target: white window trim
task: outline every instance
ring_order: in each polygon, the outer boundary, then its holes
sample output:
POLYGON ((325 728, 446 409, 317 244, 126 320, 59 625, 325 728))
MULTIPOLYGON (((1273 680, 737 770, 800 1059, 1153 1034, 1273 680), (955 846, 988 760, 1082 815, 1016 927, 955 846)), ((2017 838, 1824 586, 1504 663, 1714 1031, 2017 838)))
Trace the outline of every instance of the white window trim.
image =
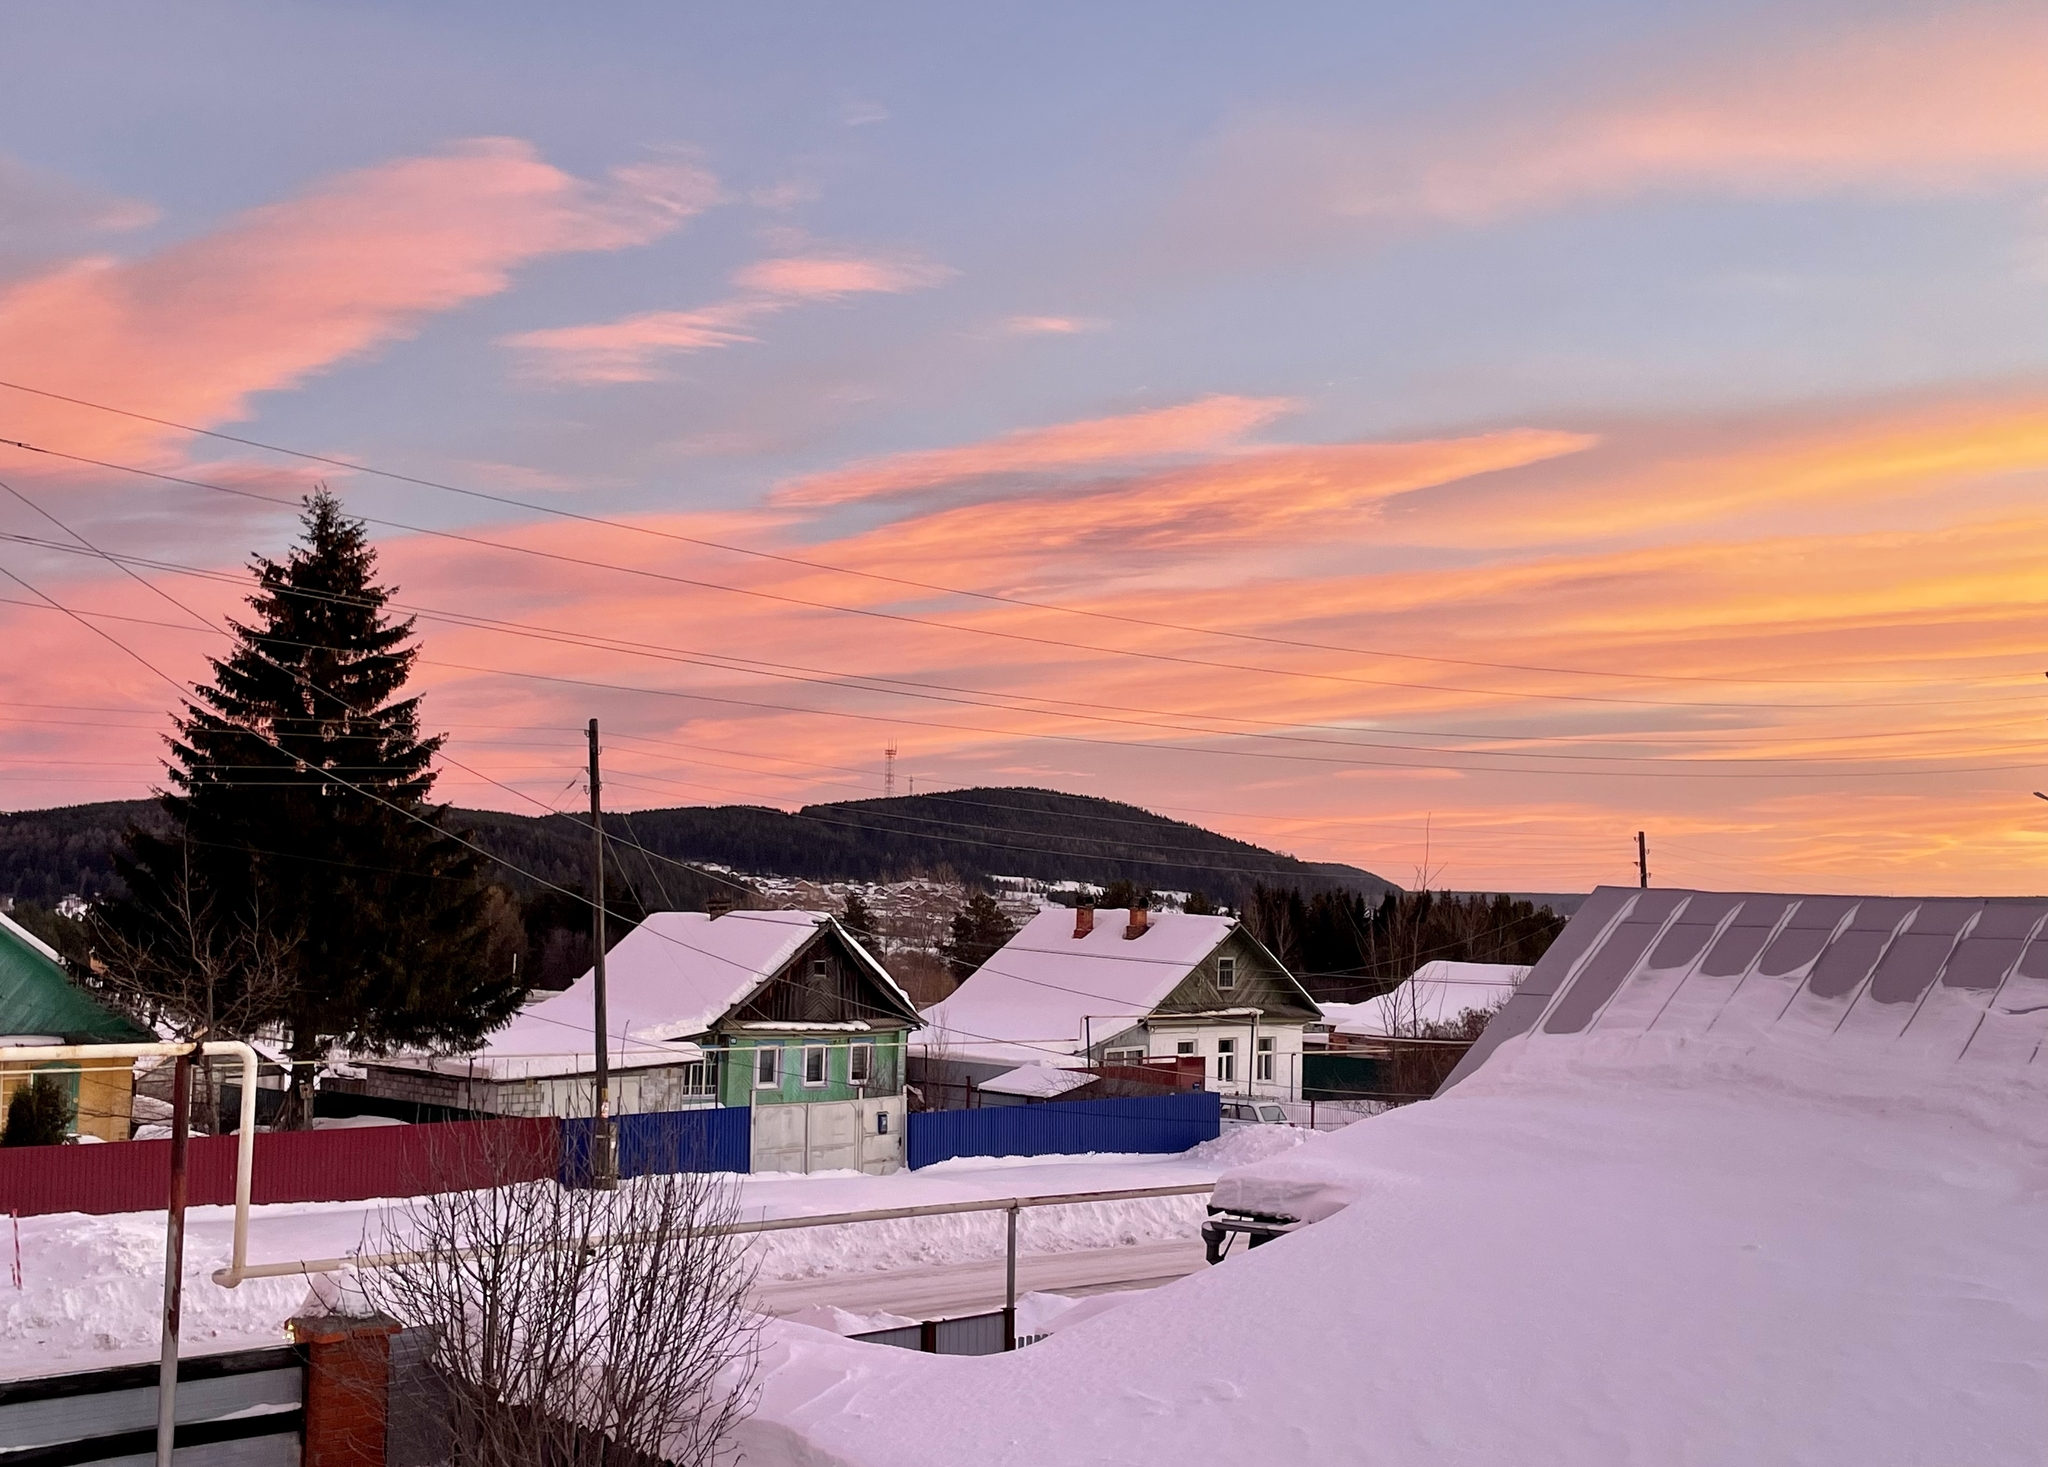
POLYGON ((782 1085, 782 1045, 756 1045, 754 1052, 754 1090, 779 1090, 782 1085), (764 1076, 763 1065, 764 1056, 768 1057, 768 1073, 764 1076))
POLYGON ((1219 991, 1232 991, 1236 988, 1237 965, 1235 956, 1223 956, 1218 958, 1217 979, 1217 987, 1219 991))
POLYGON ((857 1086, 868 1086, 873 1084, 875 1071, 874 1062, 874 1047, 872 1043, 863 1042, 849 1046, 848 1083, 857 1086), (856 1058, 861 1062, 856 1065, 856 1058), (860 1071, 857 1076, 856 1069, 860 1071))
POLYGON ((830 1047, 826 1045, 806 1045, 803 1049, 802 1086, 807 1089, 824 1088, 830 1084, 829 1061, 830 1047), (810 1061, 813 1054, 819 1055, 820 1078, 815 1080, 810 1079, 810 1061))
POLYGON ((1260 1036, 1256 1043, 1254 1059, 1254 1072, 1256 1080, 1262 1082, 1272 1082, 1275 1078, 1277 1046, 1275 1039, 1269 1036, 1260 1036))
POLYGON ((1176 1044, 1176 1056, 1188 1056, 1199 1055, 1199 1040, 1178 1040, 1176 1044))
POLYGON ((1235 1083, 1236 1071, 1236 1042, 1234 1036, 1217 1039, 1216 1068, 1216 1079, 1222 1083, 1235 1083))

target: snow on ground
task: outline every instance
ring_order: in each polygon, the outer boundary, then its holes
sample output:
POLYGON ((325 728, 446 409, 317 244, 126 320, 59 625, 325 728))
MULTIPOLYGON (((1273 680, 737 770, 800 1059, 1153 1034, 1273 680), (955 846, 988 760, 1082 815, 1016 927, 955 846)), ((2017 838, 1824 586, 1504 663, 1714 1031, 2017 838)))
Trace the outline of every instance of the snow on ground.
MULTIPOLYGON (((158 1339, 165 1215, 157 1212, 96 1217, 68 1214, 19 1219, 23 1289, 0 1279, 0 1377, 47 1374, 155 1359, 158 1339)), ((1210 1183, 1239 1152, 1202 1154, 1182 1156, 1106 1155, 958 1159, 882 1178, 853 1173, 760 1174, 738 1178, 746 1217, 774 1218, 1014 1196, 1210 1183)), ((786 1280, 1000 1258, 1005 1250, 1005 1217, 995 1212, 838 1225, 763 1234, 754 1244, 764 1280, 786 1280)), ((189 1354, 282 1342, 284 1322, 308 1297, 307 1278, 253 1279, 230 1291, 214 1285, 210 1274, 229 1263, 233 1209, 201 1206, 188 1212, 183 1344, 189 1354)), ((1194 1196, 1030 1209, 1019 1218, 1020 1251, 1053 1252, 1195 1237, 1206 1199, 1194 1196)), ((254 1263, 343 1256, 381 1238, 391 1202, 274 1205, 252 1209, 249 1258, 254 1263)))
POLYGON ((1491 1063, 1443 1097, 1325 1135, 1224 1177, 1218 1196, 1321 1219, 1293 1235, 1055 1330, 1048 1340, 1005 1358, 927 1358, 778 1324, 765 1337, 763 1402, 742 1438, 754 1466, 947 1467, 1211 1460, 1598 1467, 1626 1464, 1988 1464, 2039 1462, 2048 1419, 2048 1082, 2039 1065, 1993 1075, 1813 1045, 1540 1035, 1510 1040, 1491 1063))

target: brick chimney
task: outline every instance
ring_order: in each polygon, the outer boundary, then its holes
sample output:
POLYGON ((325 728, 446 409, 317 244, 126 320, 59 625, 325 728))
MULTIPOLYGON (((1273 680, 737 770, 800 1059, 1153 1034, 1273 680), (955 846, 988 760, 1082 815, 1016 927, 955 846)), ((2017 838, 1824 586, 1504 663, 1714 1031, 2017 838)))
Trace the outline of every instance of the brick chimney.
POLYGON ((733 911, 732 898, 720 890, 711 894, 706 901, 706 911, 709 918, 714 920, 733 911))
POLYGON ((1094 924, 1094 908, 1089 905, 1082 905, 1075 908, 1075 926, 1073 936, 1077 939, 1086 937, 1092 932, 1094 924))
POLYGON ((1148 929, 1149 915, 1147 908, 1140 906, 1132 906, 1128 911, 1128 922, 1123 935, 1126 940, 1137 938, 1148 929))

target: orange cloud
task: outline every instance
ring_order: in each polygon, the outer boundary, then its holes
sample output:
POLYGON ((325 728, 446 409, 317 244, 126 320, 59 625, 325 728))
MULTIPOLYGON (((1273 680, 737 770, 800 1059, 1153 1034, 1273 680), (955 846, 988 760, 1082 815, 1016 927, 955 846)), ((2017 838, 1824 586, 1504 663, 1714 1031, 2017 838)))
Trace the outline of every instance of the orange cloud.
POLYGON ((1294 408, 1290 399, 1216 395, 1176 407, 1017 431, 977 444, 899 454, 792 481, 777 489, 774 503, 792 506, 819 506, 899 495, 994 475, 1111 464, 1215 451, 1294 408))
POLYGON ((1300 119, 1266 119, 1241 130, 1225 146, 1240 192, 1293 192, 1319 210, 1347 217, 1478 224, 1525 211, 1655 190, 1696 190, 1769 197, 1848 193, 1886 197, 1942 196, 2048 179, 2048 15, 2038 7, 1979 6, 1817 36, 1759 35, 1765 44, 1747 56, 1710 58, 1630 85, 1612 78, 1641 75, 1640 62, 1608 65, 1588 104, 1563 112, 1528 109, 1470 126, 1403 129, 1399 137, 1300 119))
POLYGON ((1003 325, 1007 333, 1013 335, 1071 335, 1099 329, 1101 323, 1069 317, 1042 315, 1019 315, 1008 318, 1003 325))
POLYGON ((867 541, 884 557, 950 563, 972 578, 1010 579, 1011 567, 1028 567, 1030 575, 1055 570, 1061 579, 1096 574, 1107 563, 1143 564, 1172 575, 1186 562, 1160 558, 1222 552, 1239 555, 1310 542, 1357 543, 1366 535, 1363 514, 1392 496, 1584 451, 1596 441, 1584 434, 1520 428, 1457 439, 1287 447, 1239 453, 1196 466, 1141 474, 1106 486, 1070 487, 948 509, 877 529, 867 541))
MULTIPOLYGON (((172 419, 208 424, 240 418, 251 394, 293 386, 314 372, 414 332, 425 317, 504 290, 517 266, 550 254, 621 249, 657 239, 713 200, 716 185, 702 170, 680 163, 639 165, 617 171, 603 184, 578 179, 546 163, 524 141, 488 139, 339 175, 295 199, 251 210, 209 233, 141 259, 85 258, 0 291, 0 374, 77 396, 120 403, 172 419)), ((18 436, 117 457, 149 455, 161 441, 162 429, 40 399, 9 404, 18 436)))

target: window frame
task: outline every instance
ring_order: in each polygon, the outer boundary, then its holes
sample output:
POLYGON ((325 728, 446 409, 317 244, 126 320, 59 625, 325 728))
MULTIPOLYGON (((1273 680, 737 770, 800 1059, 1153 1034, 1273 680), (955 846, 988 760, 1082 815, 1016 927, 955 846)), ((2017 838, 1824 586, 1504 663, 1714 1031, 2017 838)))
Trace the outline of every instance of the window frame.
POLYGON ((1194 1039, 1176 1041, 1176 1057, 1200 1056, 1199 1041, 1194 1039))
POLYGON ((769 1044, 756 1043, 754 1050, 753 1090, 781 1090, 783 1081, 783 1069, 781 1058, 784 1047, 781 1043, 769 1044))
POLYGON ((830 1072, 829 1057, 831 1046, 826 1044, 805 1044, 803 1048, 802 1058, 801 1083, 804 1089, 826 1088, 830 1083, 830 1072), (819 1076, 815 1081, 811 1077, 811 1065, 813 1055, 817 1056, 819 1076))
POLYGON ((874 1082, 874 1045, 870 1040, 848 1045, 848 1084, 855 1086, 872 1086, 874 1082))
POLYGON ((1254 1080, 1271 1083, 1274 1079, 1277 1065, 1277 1046, 1275 1038, 1270 1036, 1260 1036, 1256 1042, 1254 1054, 1254 1080))
POLYGON ((1235 991, 1237 984, 1237 961, 1235 955, 1222 955, 1217 959, 1217 976, 1216 985, 1219 992, 1235 991))
POLYGON ((1137 1047, 1123 1047, 1114 1049, 1105 1049, 1103 1064, 1133 1065, 1141 1063, 1146 1056, 1145 1049, 1137 1047))
POLYGON ((1227 1037, 1216 1040, 1216 1077, 1219 1083, 1236 1083, 1236 1061, 1237 1057, 1235 1037, 1227 1037))

